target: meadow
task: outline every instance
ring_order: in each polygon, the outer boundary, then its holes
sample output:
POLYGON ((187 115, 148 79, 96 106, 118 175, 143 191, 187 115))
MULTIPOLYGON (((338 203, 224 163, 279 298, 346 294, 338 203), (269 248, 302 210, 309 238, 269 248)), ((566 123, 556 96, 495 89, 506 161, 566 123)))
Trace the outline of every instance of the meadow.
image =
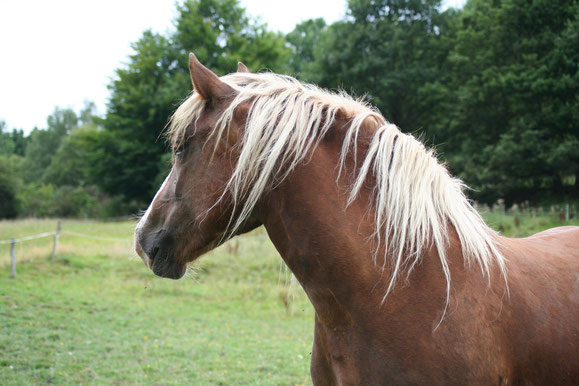
MULTIPOLYGON (((262 228, 235 239, 199 260, 184 279, 175 281, 155 277, 132 251, 132 233, 135 222, 106 222, 65 220, 56 257, 51 261, 52 237, 16 244, 17 276, 10 279, 9 245, 0 245, 0 381, 4 385, 49 383, 60 384, 277 384, 310 384, 309 363, 313 332, 314 312, 305 295, 285 267, 262 228)), ((483 214, 489 224, 508 236, 522 237, 546 228, 565 224, 556 216, 506 215, 497 212, 483 214)), ((0 221, 0 240, 55 230, 56 220, 0 221)), ((567 224, 579 225, 575 218, 567 224)))

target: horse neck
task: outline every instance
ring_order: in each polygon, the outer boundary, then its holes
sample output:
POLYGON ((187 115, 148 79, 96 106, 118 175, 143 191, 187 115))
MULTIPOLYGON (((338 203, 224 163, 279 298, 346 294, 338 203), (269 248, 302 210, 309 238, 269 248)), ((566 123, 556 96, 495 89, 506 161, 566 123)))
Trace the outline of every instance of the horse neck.
POLYGON ((308 295, 316 310, 316 314, 329 325, 351 324, 353 315, 362 315, 380 312, 394 312, 423 297, 436 295, 436 300, 429 299, 433 321, 444 310, 446 297, 446 284, 436 251, 426 251, 422 263, 413 270, 412 279, 389 295, 385 308, 382 302, 391 273, 388 268, 381 270, 383 251, 378 251, 377 262, 373 260, 375 245, 371 236, 374 231, 373 217, 369 211, 370 190, 365 191, 350 206, 346 207, 348 192, 347 175, 337 185, 336 180, 340 141, 330 137, 329 142, 323 141, 314 152, 308 164, 295 170, 292 175, 266 196, 260 211, 264 214, 262 220, 273 243, 308 295), (362 304, 365 310, 360 309, 362 304))

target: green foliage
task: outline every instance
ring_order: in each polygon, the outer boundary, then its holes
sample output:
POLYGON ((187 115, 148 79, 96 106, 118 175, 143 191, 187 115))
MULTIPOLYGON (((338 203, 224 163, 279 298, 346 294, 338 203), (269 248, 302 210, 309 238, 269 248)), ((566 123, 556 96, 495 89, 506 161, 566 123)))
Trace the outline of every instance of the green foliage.
POLYGON ((79 122, 85 125, 88 124, 94 124, 95 118, 96 105, 93 101, 85 100, 83 109, 79 112, 78 116, 79 122))
POLYGON ((91 182, 89 179, 89 174, 92 168, 92 163, 94 160, 90 157, 94 151, 93 146, 89 139, 98 134, 98 127, 87 123, 86 125, 73 129, 63 140, 55 154, 52 156, 51 161, 43 176, 43 182, 50 183, 59 186, 83 186, 91 182))
POLYGON ((218 73, 223 74, 235 71, 238 60, 243 59, 250 68, 257 69, 267 67, 280 71, 285 69, 289 52, 282 36, 269 32, 264 25, 248 17, 237 0, 194 0, 178 5, 174 32, 167 36, 146 32, 132 47, 135 53, 130 56, 127 66, 117 70, 115 79, 110 86, 111 96, 104 125, 107 132, 95 139, 101 148, 98 152, 100 157, 93 157, 98 178, 94 180, 105 192, 138 201, 143 205, 149 201, 157 188, 159 172, 166 170, 162 159, 168 148, 162 139, 162 132, 171 113, 191 89, 188 71, 188 52, 193 52, 208 66, 218 73))
POLYGON ((16 217, 17 213, 16 188, 16 182, 13 174, 10 170, 9 160, 4 156, 0 156, 0 219, 11 218, 16 217))
POLYGON ((47 117, 47 123, 48 126, 46 130, 42 130, 35 128, 31 133, 29 142, 26 147, 21 173, 24 181, 29 183, 42 181, 42 178, 52 159, 63 139, 78 123, 78 119, 75 112, 71 109, 64 109, 56 107, 53 113, 47 117))
POLYGON ((327 30, 327 26, 323 18, 310 19, 297 24, 293 31, 286 35, 286 39, 293 51, 288 63, 291 73, 305 81, 309 81, 315 78, 315 70, 314 64, 316 48, 320 40, 327 30))
POLYGON ((12 142, 5 132, 6 128, 6 121, 0 120, 0 154, 11 154, 14 149, 12 142))
POLYGON ((447 48, 442 41, 450 14, 438 12, 439 1, 353 1, 349 2, 348 17, 344 20, 331 25, 315 47, 314 53, 315 61, 310 72, 310 78, 328 88, 342 88, 357 95, 365 95, 380 109, 387 119, 397 124, 405 130, 412 131, 422 128, 432 106, 422 104, 425 109, 421 111, 416 108, 424 97, 419 91, 426 83, 434 81, 440 77, 441 69, 440 58, 447 48))
POLYGON ((112 198, 100 192, 97 187, 92 185, 80 186, 55 186, 50 184, 34 183, 21 185, 16 195, 18 207, 18 215, 21 217, 33 217, 42 218, 46 217, 75 218, 102 218, 117 217, 127 212, 127 204, 122 203, 118 198, 112 198))
POLYGON ((52 197, 54 193, 54 186, 50 185, 46 185, 39 183, 28 183, 21 186, 17 194, 17 196, 20 208, 19 214, 23 217, 47 217, 54 214, 51 204, 52 197))
POLYGON ((177 6, 176 34, 172 37, 179 52, 179 61, 183 69, 187 69, 187 52, 194 52, 200 61, 217 73, 222 75, 233 72, 237 67, 237 63, 240 59, 251 69, 255 71, 266 68, 279 72, 285 71, 289 54, 285 46, 285 41, 283 37, 267 30, 266 26, 258 21, 249 17, 240 5, 238 0, 189 0, 177 6))
MULTIPOLYGON (((22 131, 15 130, 11 133, 2 133, 1 139, 8 139, 14 145, 9 156, 0 155, 0 161, 3 167, 1 175, 2 185, 12 187, 3 191, 12 192, 12 196, 6 196, 4 202, 7 207, 16 208, 19 217, 29 217, 115 217, 128 212, 136 211, 133 201, 122 202, 120 198, 104 194, 95 184, 100 177, 97 165, 103 149, 99 141, 105 132, 97 126, 94 114, 95 105, 91 102, 85 102, 84 108, 77 114, 71 109, 56 108, 53 114, 47 118, 48 128, 44 130, 34 129, 29 137, 22 137, 22 131)), ((11 210, 10 217, 16 215, 11 210)))
POLYGON ((452 75, 448 80, 448 88, 455 97, 456 104, 448 111, 448 119, 442 136, 447 143, 445 150, 455 162, 457 171, 479 191, 474 197, 489 204, 503 197, 508 206, 516 202, 528 201, 532 202, 569 200, 577 197, 576 177, 579 171, 578 131, 579 103, 575 91, 579 89, 578 66, 579 61, 578 6, 575 1, 537 1, 505 0, 498 2, 471 0, 456 22, 456 39, 448 60, 452 75))
POLYGON ((1 122, 0 137, 4 154, 0 153, 0 218, 20 217, 91 217, 118 216, 119 211, 125 210, 126 205, 119 204, 119 200, 102 194, 92 183, 92 165, 88 162, 94 162, 92 143, 89 138, 100 131, 93 121, 94 103, 87 102, 78 117, 73 110, 56 108, 53 114, 47 118, 48 128, 44 130, 34 129, 29 137, 24 137, 22 131, 14 130, 10 133, 4 132, 5 124, 1 122), (76 127, 79 121, 85 123, 82 127, 76 127))
POLYGON ((349 0, 347 18, 326 28, 318 27, 313 20, 299 24, 287 38, 301 63, 291 66, 303 78, 330 88, 343 88, 358 95, 365 95, 391 121, 410 132, 422 131, 426 141, 440 144, 439 150, 455 172, 474 188, 473 198, 485 203, 493 203, 502 198, 509 205, 528 201, 536 205, 542 202, 573 201, 577 199, 579 163, 578 139, 579 103, 577 99, 579 55, 579 6, 576 1, 469 0, 463 10, 440 11, 440 1, 378 0, 349 0))
POLYGON ((12 132, 8 132, 5 121, 0 120, 0 155, 9 155, 14 154, 22 156, 24 155, 24 153, 28 138, 24 136, 23 130, 19 130, 13 129, 12 132))
POLYGON ((149 198, 154 188, 152 181, 158 170, 158 162, 166 147, 159 136, 168 118, 182 94, 176 92, 186 85, 185 74, 178 75, 182 70, 176 66, 176 53, 167 38, 148 31, 132 46, 136 53, 130 57, 128 67, 117 70, 117 77, 110 86, 111 92, 104 132, 91 136, 95 152, 91 158, 96 163, 93 174, 97 177, 95 181, 104 191, 113 194, 121 194, 128 198, 135 198, 144 201, 149 198))
POLYGON ((53 215, 59 217, 90 217, 95 218, 99 216, 98 210, 94 210, 98 208, 98 192, 93 189, 80 187, 80 186, 62 186, 54 191, 51 202, 51 206, 53 211, 53 215))
POLYGON ((491 204, 502 198, 508 207, 515 203, 538 204, 577 201, 579 190, 579 135, 576 127, 579 120, 579 49, 579 5, 573 0, 469 0, 463 10, 440 11, 441 0, 349 0, 346 18, 329 26, 320 18, 304 21, 285 37, 269 31, 266 25, 248 15, 237 0, 187 0, 176 5, 175 29, 165 35, 147 31, 132 45, 133 51, 126 65, 118 69, 110 87, 111 94, 105 119, 94 117, 95 104, 88 101, 80 112, 58 108, 47 118, 47 129, 34 129, 26 138, 21 130, 9 130, 0 119, 0 159, 5 164, 1 175, 6 207, 14 207, 14 195, 19 215, 44 216, 56 215, 81 216, 109 214, 115 216, 144 208, 169 170, 171 157, 161 133, 170 115, 191 88, 187 65, 188 52, 193 51, 203 63, 219 74, 234 72, 239 59, 254 71, 267 68, 280 73, 288 72, 327 88, 341 88, 356 95, 365 95, 390 121, 436 145, 451 169, 475 189, 470 194, 480 202, 491 204))
POLYGON ((124 140, 120 138, 111 131, 105 130, 83 132, 83 147, 87 150, 84 154, 86 162, 90 166, 87 170, 87 177, 90 182, 96 184, 104 192, 112 196, 121 194, 124 201, 130 205, 131 210, 135 210, 132 200, 140 201, 146 194, 142 190, 146 187, 153 189, 157 188, 149 178, 154 179, 158 172, 160 155, 155 155, 151 149, 155 149, 154 146, 144 147, 141 142, 124 140))
POLYGON ((14 151, 14 144, 9 134, 5 132, 6 128, 6 124, 4 120, 0 120, 0 155, 5 155, 12 154, 14 151))

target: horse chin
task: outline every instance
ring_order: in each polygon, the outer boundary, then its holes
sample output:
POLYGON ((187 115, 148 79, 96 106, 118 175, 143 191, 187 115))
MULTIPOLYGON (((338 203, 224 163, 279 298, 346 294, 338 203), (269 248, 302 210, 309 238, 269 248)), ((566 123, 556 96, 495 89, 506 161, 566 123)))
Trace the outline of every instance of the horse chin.
POLYGON ((187 268, 186 264, 181 264, 169 261, 168 259, 154 259, 151 268, 154 274, 160 277, 174 279, 176 280, 181 278, 185 275, 187 268))
MULTIPOLYGON (((174 279, 176 280, 181 278, 185 275, 187 268, 187 263, 185 262, 176 260, 173 255, 172 249, 167 249, 163 251, 152 252, 153 258, 144 262, 152 270, 154 274, 160 277, 174 279)), ((196 260, 203 255, 220 245, 225 241, 221 236, 206 242, 184 255, 188 256, 187 261, 191 262, 196 260)))

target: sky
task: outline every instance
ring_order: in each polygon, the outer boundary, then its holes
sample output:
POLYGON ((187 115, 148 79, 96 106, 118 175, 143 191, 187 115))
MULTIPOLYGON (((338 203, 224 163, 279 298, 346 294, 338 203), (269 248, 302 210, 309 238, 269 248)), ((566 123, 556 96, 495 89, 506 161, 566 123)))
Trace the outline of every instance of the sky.
MULTIPOLYGON (((1 0, 0 5, 0 120, 5 120, 8 128, 24 129, 28 133, 33 127, 46 128, 46 118, 56 107, 71 107, 78 111, 86 100, 95 101, 98 114, 104 114, 109 93, 107 87, 116 69, 123 65, 132 51, 129 45, 140 37, 143 31, 149 28, 156 32, 165 33, 171 29, 175 14, 174 0, 102 0, 98 1, 76 0, 1 0)), ((285 1, 263 0, 240 0, 250 16, 259 16, 271 29, 287 33, 299 22, 310 18, 324 17, 327 23, 331 23, 345 16, 346 0, 299 0, 285 1)), ((465 0, 445 0, 445 6, 461 7, 465 0)))

